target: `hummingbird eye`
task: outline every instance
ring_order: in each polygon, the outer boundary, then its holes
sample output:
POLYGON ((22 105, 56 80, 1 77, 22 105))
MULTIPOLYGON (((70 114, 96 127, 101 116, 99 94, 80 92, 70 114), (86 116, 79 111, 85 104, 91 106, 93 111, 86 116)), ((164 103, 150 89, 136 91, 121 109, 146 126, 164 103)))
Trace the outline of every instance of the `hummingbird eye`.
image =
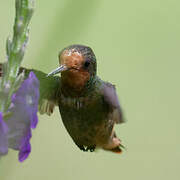
POLYGON ((89 61, 85 61, 84 66, 86 68, 88 68, 90 64, 90 62, 89 61))

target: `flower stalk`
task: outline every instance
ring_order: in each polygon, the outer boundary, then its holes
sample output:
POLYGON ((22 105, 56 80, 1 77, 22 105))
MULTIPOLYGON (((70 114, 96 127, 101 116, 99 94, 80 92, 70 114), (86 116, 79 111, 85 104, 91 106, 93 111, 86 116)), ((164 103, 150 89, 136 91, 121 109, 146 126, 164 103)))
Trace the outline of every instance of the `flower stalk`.
POLYGON ((15 1, 16 5, 16 10, 13 35, 12 41, 9 37, 6 42, 6 48, 7 60, 5 64, 4 62, 3 69, 3 73, 4 75, 0 83, 0 96, 1 100, 0 105, 0 111, 2 112, 6 112, 10 105, 11 97, 13 93, 14 93, 17 86, 21 84, 23 78, 19 77, 20 78, 16 77, 18 76, 19 69, 24 56, 28 40, 29 34, 29 23, 31 19, 34 9, 34 0, 17 0, 15 1))
POLYGON ((33 13, 34 9, 34 0, 16 0, 16 12, 14 26, 13 36, 12 41, 9 37, 6 43, 6 47, 7 61, 3 63, 2 72, 0 67, 0 158, 8 153, 9 148, 19 151, 18 157, 20 162, 23 162, 29 155, 31 151, 31 147, 30 140, 32 136, 32 129, 36 128, 38 121, 37 113, 38 109, 39 93, 39 81, 36 76, 32 71, 25 76, 24 72, 19 73, 19 69, 21 65, 25 52, 28 40, 29 34, 29 23, 33 13))

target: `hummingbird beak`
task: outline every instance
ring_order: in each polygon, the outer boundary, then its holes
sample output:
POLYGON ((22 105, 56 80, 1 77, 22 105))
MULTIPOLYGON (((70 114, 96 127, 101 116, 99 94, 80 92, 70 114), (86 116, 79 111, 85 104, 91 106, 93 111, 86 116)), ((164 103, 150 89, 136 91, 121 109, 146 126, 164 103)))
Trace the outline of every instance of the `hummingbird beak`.
POLYGON ((67 66, 65 65, 60 65, 60 66, 48 74, 47 73, 47 77, 52 76, 54 75, 62 72, 68 70, 67 66))

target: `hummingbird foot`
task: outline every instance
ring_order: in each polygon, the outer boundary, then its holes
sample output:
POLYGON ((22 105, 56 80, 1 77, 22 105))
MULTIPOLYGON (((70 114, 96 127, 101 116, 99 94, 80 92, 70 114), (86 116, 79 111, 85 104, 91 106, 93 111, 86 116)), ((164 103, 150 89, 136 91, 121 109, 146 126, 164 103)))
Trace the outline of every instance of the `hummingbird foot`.
POLYGON ((79 148, 81 150, 85 152, 91 151, 89 152, 94 152, 94 151, 96 147, 96 145, 86 147, 86 146, 76 144, 79 148))
POLYGON ((85 152, 86 152, 86 150, 84 146, 82 145, 75 144, 79 147, 80 151, 81 150, 85 152))
POLYGON ((95 144, 94 146, 90 146, 86 148, 86 151, 90 150, 88 151, 93 152, 94 152, 96 147, 95 144))

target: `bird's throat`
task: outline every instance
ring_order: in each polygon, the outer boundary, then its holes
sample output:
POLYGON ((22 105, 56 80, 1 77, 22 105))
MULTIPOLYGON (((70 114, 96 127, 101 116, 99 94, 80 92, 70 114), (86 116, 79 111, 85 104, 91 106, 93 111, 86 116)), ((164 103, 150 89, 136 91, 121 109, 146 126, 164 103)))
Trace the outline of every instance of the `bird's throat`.
POLYGON ((85 88, 87 83, 90 79, 90 73, 86 71, 81 70, 77 70, 73 69, 69 71, 67 71, 62 73, 61 77, 62 89, 65 89, 62 91, 70 91, 74 93, 72 94, 76 93, 81 94, 82 90, 83 92, 85 88))

